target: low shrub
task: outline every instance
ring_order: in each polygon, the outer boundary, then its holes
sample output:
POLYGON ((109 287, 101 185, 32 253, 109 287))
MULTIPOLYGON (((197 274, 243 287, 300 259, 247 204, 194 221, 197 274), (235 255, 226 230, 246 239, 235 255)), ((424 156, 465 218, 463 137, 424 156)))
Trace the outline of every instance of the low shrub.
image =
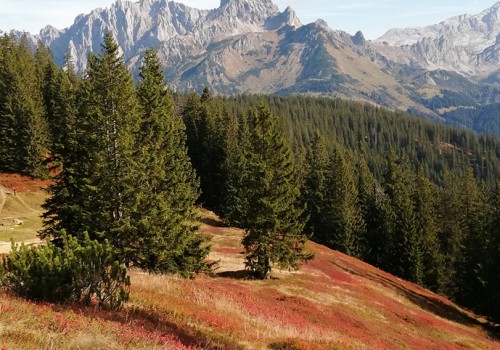
POLYGON ((269 344, 269 349, 274 350, 301 350, 301 348, 292 340, 288 340, 284 341, 279 341, 269 344))
POLYGON ((89 305, 96 303, 100 308, 113 309, 119 309, 128 298, 130 282, 126 267, 116 259, 113 249, 107 241, 101 242, 90 240, 87 234, 80 243, 75 237, 62 233, 62 245, 56 245, 49 242, 46 246, 34 247, 18 246, 12 242, 12 253, 3 260, 3 274, 0 269, 0 280, 5 289, 18 295, 33 300, 57 303, 70 303, 79 302, 89 305))

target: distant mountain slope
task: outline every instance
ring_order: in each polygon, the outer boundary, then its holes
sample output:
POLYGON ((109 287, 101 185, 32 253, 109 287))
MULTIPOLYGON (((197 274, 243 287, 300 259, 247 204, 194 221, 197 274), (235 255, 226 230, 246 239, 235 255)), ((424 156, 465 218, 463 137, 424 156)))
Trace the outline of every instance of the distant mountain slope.
POLYGON ((294 93, 313 93, 350 98, 384 104, 397 109, 419 108, 419 104, 408 98, 409 92, 402 88, 394 75, 385 69, 385 65, 375 62, 360 49, 368 44, 361 33, 352 36, 344 32, 331 30, 323 20, 303 26, 290 6, 281 13, 271 0, 223 0, 218 8, 211 10, 200 10, 165 0, 141 0, 137 2, 118 1, 109 8, 97 9, 86 15, 79 15, 71 27, 61 30, 48 26, 41 31, 39 38, 51 48, 58 63, 63 64, 65 53, 68 49, 79 71, 84 72, 89 52, 99 52, 103 34, 109 30, 118 42, 129 65, 136 70, 145 49, 152 46, 158 49, 169 81, 176 89, 201 89, 209 85, 214 91, 229 94, 242 92, 287 94, 294 93))
POLYGON ((376 48, 394 62, 416 64, 429 70, 439 69, 457 72, 477 78, 483 77, 499 70, 500 64, 500 1, 491 7, 476 15, 462 15, 451 18, 438 24, 420 28, 392 29, 374 42, 380 45, 376 48))
MULTIPOLYGON (((98 52, 105 32, 109 30, 118 42, 129 66, 136 71, 145 48, 152 47, 158 49, 169 82, 177 90, 195 89, 200 91, 207 85, 216 93, 231 94, 244 92, 286 95, 296 93, 341 97, 385 106, 441 121, 455 123, 456 117, 446 121, 447 113, 456 109, 475 108, 500 102, 500 2, 476 15, 461 15, 425 28, 392 29, 375 41, 366 41, 361 32, 351 35, 343 31, 330 29, 322 19, 304 26, 290 7, 281 12, 271 0, 222 0, 219 7, 211 10, 201 10, 166 0, 141 0, 137 2, 119 0, 108 8, 97 9, 88 14, 78 16, 71 27, 61 30, 48 26, 36 36, 51 48, 58 63, 63 64, 66 50, 70 52, 79 71, 84 72, 89 52, 98 52), (435 98, 446 99, 446 107, 435 108, 435 98), (454 96, 451 104, 449 95, 454 96)), ((475 125, 470 120, 460 125, 475 125)))

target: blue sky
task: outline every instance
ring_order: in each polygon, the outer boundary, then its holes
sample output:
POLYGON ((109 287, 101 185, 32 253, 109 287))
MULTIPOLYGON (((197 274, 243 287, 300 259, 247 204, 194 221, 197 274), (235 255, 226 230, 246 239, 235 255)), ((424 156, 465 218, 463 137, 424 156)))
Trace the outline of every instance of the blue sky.
MULTIPOLYGON (((334 29, 342 29, 353 35, 357 30, 362 30, 366 37, 374 40, 389 29, 397 27, 422 26, 436 23, 459 14, 475 14, 494 4, 495 0, 422 0, 416 1, 398 0, 275 0, 281 11, 290 5, 297 13, 303 23, 308 23, 320 18, 328 22, 329 26, 334 29)), ((47 24, 51 24, 60 29, 70 26, 77 15, 81 13, 87 13, 98 7, 108 7, 115 1, 109 0, 0 0, 0 29, 5 30, 13 29, 24 30, 36 33, 47 24)), ((219 6, 219 0, 176 0, 180 2, 198 8, 214 8, 219 6)))

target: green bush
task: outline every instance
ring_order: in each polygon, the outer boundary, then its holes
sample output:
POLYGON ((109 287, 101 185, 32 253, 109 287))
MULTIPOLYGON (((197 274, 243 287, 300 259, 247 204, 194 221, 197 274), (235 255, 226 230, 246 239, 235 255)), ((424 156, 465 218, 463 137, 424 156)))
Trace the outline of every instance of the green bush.
POLYGON ((112 248, 107 241, 101 243, 92 240, 86 235, 81 243, 73 236, 62 234, 62 247, 49 243, 45 246, 35 247, 18 246, 12 243, 12 253, 4 259, 2 284, 8 290, 20 296, 33 300, 46 301, 56 303, 66 303, 81 302, 87 305, 94 303, 101 308, 119 309, 128 298, 128 289, 130 282, 126 267, 115 258, 112 248))

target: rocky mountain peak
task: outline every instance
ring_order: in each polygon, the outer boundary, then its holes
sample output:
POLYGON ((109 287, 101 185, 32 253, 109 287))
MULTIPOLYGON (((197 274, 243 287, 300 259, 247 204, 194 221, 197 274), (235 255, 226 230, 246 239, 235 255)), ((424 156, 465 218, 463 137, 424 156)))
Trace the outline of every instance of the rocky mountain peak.
POLYGON ((500 2, 499 2, 487 9, 477 16, 481 17, 481 21, 486 25, 489 31, 500 31, 500 2))
POLYGON ((279 13, 278 7, 270 0, 221 0, 221 6, 216 11, 216 15, 231 16, 234 18, 238 18, 241 20, 257 23, 262 23, 269 18, 275 16, 279 13))
POLYGON ((325 20, 321 19, 317 19, 314 23, 318 26, 321 27, 330 29, 329 28, 328 24, 325 20))
POLYGON ((266 21, 266 28, 270 30, 281 28, 285 26, 289 26, 293 28, 298 28, 302 26, 302 24, 297 16, 295 12, 291 7, 287 7, 282 13, 280 13, 274 17, 268 18, 266 21))
POLYGON ((293 9, 289 6, 288 6, 283 13, 284 19, 285 19, 284 23, 296 28, 300 27, 302 25, 298 17, 293 9))
POLYGON ((361 31, 357 31, 355 35, 352 38, 353 43, 356 45, 358 45, 362 46, 366 44, 366 40, 363 33, 361 31))
POLYGON ((476 15, 461 15, 453 17, 440 23, 426 27, 418 28, 392 29, 374 42, 381 45, 379 48, 383 55, 394 61, 401 63, 411 61, 426 69, 434 70, 439 69, 458 72, 465 75, 474 76, 486 74, 497 69, 500 64, 499 55, 492 55, 491 52, 497 42, 498 34, 500 30, 500 2, 476 15))
POLYGON ((40 36, 42 40, 42 41, 47 42, 52 41, 59 37, 62 33, 60 30, 50 25, 46 25, 40 32, 40 36))

